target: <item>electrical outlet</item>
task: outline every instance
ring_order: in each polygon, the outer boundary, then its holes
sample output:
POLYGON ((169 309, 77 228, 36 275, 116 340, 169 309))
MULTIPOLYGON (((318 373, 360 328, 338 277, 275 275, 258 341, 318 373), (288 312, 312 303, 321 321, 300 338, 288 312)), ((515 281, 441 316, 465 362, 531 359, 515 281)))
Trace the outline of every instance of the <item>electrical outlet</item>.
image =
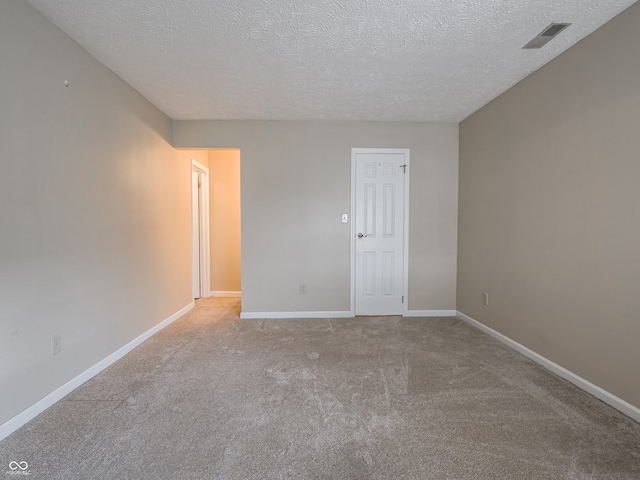
POLYGON ((51 337, 51 355, 55 355, 61 352, 61 334, 56 334, 51 337))
POLYGON ((489 304, 489 294, 485 292, 483 292, 482 297, 482 301, 483 305, 488 306, 489 304))
POLYGON ((299 283, 299 293, 302 294, 306 294, 307 292, 307 285, 305 283, 301 283, 300 285, 299 283))

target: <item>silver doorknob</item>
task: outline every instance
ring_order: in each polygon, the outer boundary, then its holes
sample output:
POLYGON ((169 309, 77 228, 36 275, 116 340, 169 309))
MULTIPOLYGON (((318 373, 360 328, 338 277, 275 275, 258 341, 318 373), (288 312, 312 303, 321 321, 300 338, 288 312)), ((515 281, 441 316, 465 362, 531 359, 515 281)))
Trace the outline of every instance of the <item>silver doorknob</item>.
POLYGON ((362 233, 359 233, 357 234, 358 238, 366 237, 367 236, 362 233))

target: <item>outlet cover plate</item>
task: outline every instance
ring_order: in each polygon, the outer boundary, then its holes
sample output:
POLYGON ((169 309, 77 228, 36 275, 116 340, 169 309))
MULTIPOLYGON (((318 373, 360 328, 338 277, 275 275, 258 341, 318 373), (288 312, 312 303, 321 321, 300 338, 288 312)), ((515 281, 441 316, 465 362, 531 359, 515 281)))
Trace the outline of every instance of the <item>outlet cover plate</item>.
POLYGON ((61 334, 56 334, 51 337, 51 355, 55 355, 61 352, 61 334))

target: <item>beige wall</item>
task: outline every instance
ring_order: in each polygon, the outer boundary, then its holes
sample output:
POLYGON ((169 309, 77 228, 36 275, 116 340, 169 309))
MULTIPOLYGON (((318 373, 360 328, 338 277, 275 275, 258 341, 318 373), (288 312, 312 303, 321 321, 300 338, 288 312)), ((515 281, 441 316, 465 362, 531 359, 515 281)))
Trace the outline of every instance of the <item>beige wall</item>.
POLYGON ((238 292, 242 291, 241 278, 241 217, 240 166, 240 149, 219 149, 209 150, 210 216, 211 274, 211 290, 215 292, 238 292))
POLYGON ((413 310, 453 310, 456 306, 457 179, 458 173, 458 125, 423 123, 216 121, 174 121, 174 146, 182 148, 241 148, 242 218, 242 276, 243 312, 348 311, 350 304, 350 225, 340 223, 340 214, 350 212, 350 156, 352 147, 411 148, 411 197, 409 255, 409 308, 413 310), (299 283, 307 283, 307 295, 299 295, 299 283))
POLYGON ((209 151, 206 149, 176 149, 179 163, 185 163, 191 165, 192 160, 196 161, 202 165, 208 168, 209 151))
POLYGON ((640 408, 640 294, 640 133, 640 4, 636 4, 590 36, 463 122, 460 128, 460 182, 458 280, 458 309, 632 404, 640 408), (482 292, 490 293, 490 306, 481 305, 482 292))
POLYGON ((179 161, 171 144, 170 120, 23 1, 2 1, 0 9, 0 191, 0 424, 12 417, 190 303, 190 241, 189 164, 179 161), (50 338, 59 332, 62 336, 62 353, 51 356, 50 338))

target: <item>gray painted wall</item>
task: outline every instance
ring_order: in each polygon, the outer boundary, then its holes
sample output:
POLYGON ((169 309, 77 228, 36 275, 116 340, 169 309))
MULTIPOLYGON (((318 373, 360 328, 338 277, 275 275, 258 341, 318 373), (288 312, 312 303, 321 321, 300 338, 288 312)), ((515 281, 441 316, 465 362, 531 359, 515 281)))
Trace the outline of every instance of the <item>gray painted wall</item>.
POLYGON ((181 148, 241 148, 242 246, 243 312, 349 311, 350 278, 350 225, 339 222, 341 213, 350 213, 350 164, 352 147, 411 148, 411 176, 409 260, 409 308, 413 310, 454 310, 456 306, 457 183, 458 179, 458 126, 451 124, 422 123, 217 121, 173 121, 174 146, 181 148), (307 283, 307 295, 299 295, 299 283, 307 283))
POLYGON ((464 121, 460 127, 460 189, 458 271, 458 310, 491 327, 632 404, 640 406, 640 202, 640 5, 634 5, 590 36, 464 121), (482 291, 490 294, 489 307, 482 306, 482 291))
POLYGON ((169 119, 33 9, 26 1, 0 1, 0 182, 0 420, 1 424, 190 303, 190 226, 189 163, 179 161, 170 143, 171 124, 169 119), (49 338, 58 332, 62 335, 62 353, 52 357, 49 338))

